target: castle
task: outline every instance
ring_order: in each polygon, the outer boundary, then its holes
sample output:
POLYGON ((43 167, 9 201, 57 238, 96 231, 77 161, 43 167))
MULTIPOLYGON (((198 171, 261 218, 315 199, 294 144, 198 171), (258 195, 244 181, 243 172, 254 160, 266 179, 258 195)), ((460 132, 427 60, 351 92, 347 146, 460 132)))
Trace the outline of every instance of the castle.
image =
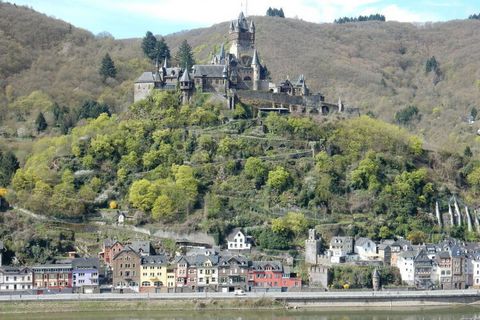
POLYGON ((259 54, 255 45, 255 25, 253 20, 248 21, 242 12, 236 20, 232 21, 229 26, 229 37, 230 47, 227 53, 223 43, 218 53, 213 55, 210 64, 193 65, 190 73, 190 66, 178 67, 169 67, 166 59, 160 68, 158 61, 154 71, 145 72, 134 82, 134 102, 145 99, 154 90, 180 90, 182 94, 182 103, 188 103, 194 92, 210 92, 218 94, 226 98, 228 106, 232 110, 238 100, 255 102, 260 110, 266 111, 291 112, 306 112, 307 108, 312 112, 327 114, 333 109, 343 112, 343 105, 340 100, 338 104, 327 104, 321 94, 311 94, 303 75, 300 75, 297 81, 293 82, 287 79, 278 85, 270 82, 267 78, 267 68, 261 64, 259 54))

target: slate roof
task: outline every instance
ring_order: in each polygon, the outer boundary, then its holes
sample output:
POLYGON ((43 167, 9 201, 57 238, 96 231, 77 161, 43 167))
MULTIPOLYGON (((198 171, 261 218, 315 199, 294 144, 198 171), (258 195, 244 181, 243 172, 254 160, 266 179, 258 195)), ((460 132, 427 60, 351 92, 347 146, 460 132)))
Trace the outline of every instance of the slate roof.
POLYGON ((73 269, 99 269, 99 259, 97 258, 74 258, 72 261, 72 265, 73 269))
POLYGON ((264 271, 267 266, 271 266, 274 271, 283 271, 283 267, 281 263, 277 261, 253 261, 252 264, 252 270, 257 271, 264 271))
POLYGON ((403 251, 399 253, 399 257, 402 257, 406 259, 414 259, 416 257, 417 253, 416 251, 410 250, 406 250, 408 251, 403 251))
POLYGON ((141 264, 144 265, 158 265, 167 263, 168 261, 167 257, 164 255, 151 255, 153 256, 148 256, 142 257, 141 264))
POLYGON ((183 73, 181 78, 180 79, 181 82, 190 82, 191 80, 191 78, 189 72, 187 71, 188 69, 188 67, 186 67, 184 72, 183 73))
POLYGON ((212 265, 218 265, 219 260, 219 256, 215 255, 211 256, 200 255, 196 255, 190 257, 192 263, 190 263, 197 266, 201 266, 208 260, 212 262, 212 265))
POLYGON ((117 259, 115 258, 117 257, 121 254, 125 252, 131 251, 135 253, 136 255, 140 257, 140 256, 139 252, 133 249, 130 245, 126 245, 121 251, 114 255, 113 259, 117 259))
POLYGON ((129 245, 132 249, 138 253, 142 252, 148 254, 150 254, 150 242, 148 241, 132 241, 129 245))
POLYGON ((224 66, 222 65, 195 65, 193 68, 193 76, 196 77, 201 77, 205 75, 206 77, 215 78, 223 78, 223 74, 224 66))
POLYGON ((359 238, 355 240, 355 246, 362 246, 368 243, 369 242, 374 242, 372 241, 368 238, 363 237, 359 237, 359 238))
POLYGON ((22 267, 6 266, 2 266, 4 267, 0 267, 0 272, 4 273, 5 274, 12 274, 27 273, 31 272, 30 268, 26 267, 22 267))
POLYGON ((227 237, 227 241, 231 242, 235 240, 234 239, 238 232, 240 232, 245 236, 246 236, 244 232, 240 229, 242 228, 234 228, 229 234, 227 237))
POLYGON ((137 83, 149 83, 154 82, 154 74, 151 72, 143 72, 141 76, 134 82, 137 83))
POLYGON ((254 52, 252 60, 252 65, 260 65, 258 53, 256 49, 254 49, 254 52))
POLYGON ((239 255, 235 255, 233 256, 224 256, 220 257, 219 261, 219 265, 222 266, 230 266, 232 263, 240 265, 248 266, 248 260, 246 257, 239 255))

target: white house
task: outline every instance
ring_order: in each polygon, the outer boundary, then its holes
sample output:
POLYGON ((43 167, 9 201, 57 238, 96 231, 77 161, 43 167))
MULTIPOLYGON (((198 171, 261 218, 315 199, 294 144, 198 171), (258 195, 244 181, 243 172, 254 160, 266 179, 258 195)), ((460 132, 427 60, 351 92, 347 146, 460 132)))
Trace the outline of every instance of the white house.
POLYGON ((33 277, 32 270, 28 268, 24 267, 2 267, 0 270, 0 291, 23 291, 32 289, 33 284, 33 277))
POLYGON ((396 263, 397 268, 399 269, 402 281, 409 285, 414 285, 415 276, 414 261, 416 256, 416 252, 410 250, 408 251, 404 251, 399 253, 396 263))
POLYGON ((359 238, 355 240, 354 252, 358 254, 361 261, 362 260, 372 260, 376 258, 378 258, 377 249, 377 245, 373 241, 369 239, 364 237, 359 238))
POLYGON ((238 228, 234 228, 227 238, 227 248, 230 250, 249 250, 251 249, 252 239, 241 231, 242 230, 238 228))
POLYGON ((480 288, 480 254, 475 254, 470 260, 469 258, 471 266, 473 275, 472 284, 474 288, 480 288))

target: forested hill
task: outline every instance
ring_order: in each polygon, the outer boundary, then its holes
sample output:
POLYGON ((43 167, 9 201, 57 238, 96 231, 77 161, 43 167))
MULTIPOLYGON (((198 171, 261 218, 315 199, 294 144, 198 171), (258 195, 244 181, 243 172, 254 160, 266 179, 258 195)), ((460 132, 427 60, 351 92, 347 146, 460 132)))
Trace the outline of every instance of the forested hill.
MULTIPOLYGON (((313 91, 321 91, 329 101, 337 101, 340 97, 346 104, 360 107, 363 113, 369 112, 389 122, 394 122, 396 113, 408 107, 414 107, 414 113, 399 114, 400 122, 426 139, 428 146, 460 150, 469 144, 475 154, 478 149, 474 142, 477 124, 468 125, 467 118, 480 99, 480 64, 479 35, 480 20, 467 20, 419 25, 391 22, 367 22, 339 24, 313 24, 301 20, 270 17, 254 17, 257 28, 257 44, 262 62, 268 66, 273 80, 277 81, 289 75, 291 79, 303 73, 313 91)), ((46 112, 47 122, 53 122, 50 105, 54 102, 76 110, 88 99, 107 103, 114 112, 126 109, 132 100, 132 81, 143 71, 152 67, 140 50, 141 39, 115 40, 106 34, 94 36, 65 22, 51 18, 24 7, 0 3, 0 32, 1 36, 0 67, 1 80, 0 103, 1 112, 2 132, 15 137, 20 126, 20 134, 31 133, 33 121, 40 110, 46 112), (102 58, 109 51, 118 69, 117 79, 102 83, 98 70, 102 58), (25 100, 32 92, 37 94, 25 100), (40 99, 42 103, 31 102, 40 99)), ((211 53, 227 40, 228 22, 167 36, 167 41, 173 54, 182 40, 187 39, 193 48, 197 61, 208 62, 211 53)), ((162 30, 150 30, 157 34, 162 30)))
MULTIPOLYGON (((375 239, 405 236, 417 242, 437 240, 446 234, 476 241, 480 236, 461 227, 439 227, 431 213, 437 201, 443 213, 453 195, 470 208, 479 207, 480 170, 475 139, 476 124, 466 123, 467 115, 475 115, 479 96, 478 21, 457 21, 418 27, 410 24, 374 22, 317 25, 299 20, 255 16, 258 49, 274 80, 303 73, 313 91, 321 90, 331 102, 341 97, 346 104, 360 107, 363 117, 344 120, 342 115, 313 118, 271 114, 258 121, 250 106, 239 104, 233 111, 226 110, 207 94, 197 93, 189 105, 182 106, 174 93, 157 92, 149 99, 132 104, 133 81, 142 71, 151 68, 151 63, 143 56, 140 39, 116 40, 106 34, 96 36, 26 8, 0 3, 1 60, 0 121, 0 195, 13 204, 56 219, 79 220, 99 219, 98 210, 118 207, 129 211, 129 222, 155 230, 166 225, 171 229, 204 231, 222 238, 234 227, 243 227, 256 237, 259 246, 268 249, 295 249, 303 243, 308 228, 317 225, 327 234, 366 235, 375 239), (103 79, 99 72, 101 60, 110 53, 117 69, 116 77, 103 79), (382 121, 399 122, 401 127, 382 121), (445 152, 455 148, 459 153, 445 152)), ((198 62, 207 62, 213 49, 226 40, 227 23, 165 37, 174 54, 180 41, 186 39, 191 43, 198 62)), ((7 247, 17 243, 39 243, 24 229, 31 225, 17 226, 14 213, 0 216, 0 234, 7 239, 7 247)))

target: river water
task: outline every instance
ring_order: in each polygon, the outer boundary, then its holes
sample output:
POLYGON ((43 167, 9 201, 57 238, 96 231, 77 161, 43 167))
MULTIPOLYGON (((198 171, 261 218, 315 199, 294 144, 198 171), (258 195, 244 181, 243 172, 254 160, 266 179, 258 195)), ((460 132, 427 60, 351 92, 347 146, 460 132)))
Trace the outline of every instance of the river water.
POLYGON ((352 307, 344 311, 332 311, 292 310, 284 311, 280 310, 272 311, 239 311, 235 310, 213 311, 159 311, 137 312, 123 312, 119 313, 111 312, 93 312, 34 314, 30 314, 0 315, 0 320, 21 320, 25 319, 44 320, 146 320, 218 320, 258 320, 262 319, 275 320, 462 320, 480 319, 480 306, 478 307, 463 307, 423 310, 411 311, 413 310, 393 311, 355 311, 352 307))

